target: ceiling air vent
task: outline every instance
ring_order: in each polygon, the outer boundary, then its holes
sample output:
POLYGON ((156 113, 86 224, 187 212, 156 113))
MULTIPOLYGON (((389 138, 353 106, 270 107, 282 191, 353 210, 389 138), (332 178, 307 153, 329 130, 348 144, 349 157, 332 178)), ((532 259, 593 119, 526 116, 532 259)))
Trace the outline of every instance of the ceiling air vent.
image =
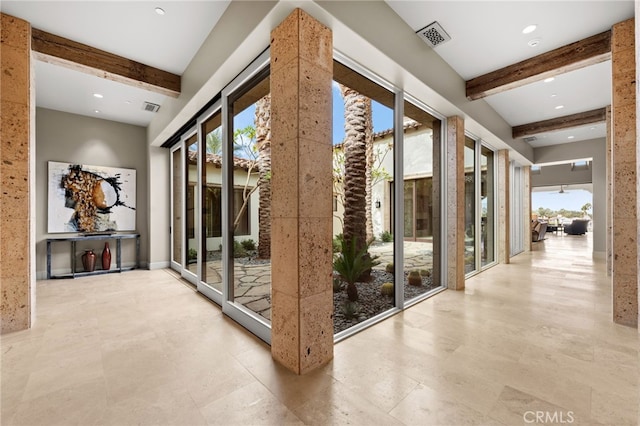
POLYGON ((160 105, 159 105, 145 101, 143 104, 142 109, 146 111, 153 112, 158 112, 159 108, 160 110, 160 105))
POLYGON ((451 38, 436 20, 430 24, 416 32, 420 37, 424 41, 431 47, 435 47, 440 45, 447 41, 451 40, 451 38))
POLYGON ((527 137, 523 138, 523 141, 527 143, 529 143, 537 140, 537 137, 533 136, 529 136, 531 137, 527 137))

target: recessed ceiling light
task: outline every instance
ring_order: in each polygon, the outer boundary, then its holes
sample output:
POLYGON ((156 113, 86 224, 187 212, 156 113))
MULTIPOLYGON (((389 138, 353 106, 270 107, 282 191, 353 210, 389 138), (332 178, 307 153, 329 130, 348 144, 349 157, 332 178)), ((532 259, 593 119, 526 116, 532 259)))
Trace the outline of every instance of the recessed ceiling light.
POLYGON ((541 41, 542 40, 538 38, 530 40, 527 44, 531 47, 535 47, 539 45, 541 41))
POLYGON ((557 95, 558 94, 554 93, 552 94, 551 95, 552 99, 553 98, 557 96, 557 95))
POLYGON ((103 95, 98 93, 94 93, 93 96, 96 98, 102 99, 103 97, 103 95))
POLYGON ((537 26, 538 25, 533 24, 531 25, 529 25, 522 30, 523 35, 524 34, 528 34, 531 33, 536 30, 537 26))
POLYGON ((597 127, 594 126, 590 127, 590 130, 595 130, 596 128, 597 127))
POLYGON ((100 114, 100 111, 96 109, 95 111, 94 109, 94 113, 98 114, 99 112, 100 114))
POLYGON ((548 83, 554 81, 555 78, 554 77, 551 77, 547 78, 543 81, 546 83, 548 83))
POLYGON ((128 105, 131 104, 131 101, 127 100, 128 101, 123 102, 128 105))
POLYGON ((556 110, 564 108, 564 105, 559 105, 555 107, 556 110))
POLYGON ((157 7, 156 6, 155 11, 158 15, 165 15, 165 10, 159 7, 157 7))
POLYGON ((568 139, 574 139, 575 136, 568 136, 568 139))

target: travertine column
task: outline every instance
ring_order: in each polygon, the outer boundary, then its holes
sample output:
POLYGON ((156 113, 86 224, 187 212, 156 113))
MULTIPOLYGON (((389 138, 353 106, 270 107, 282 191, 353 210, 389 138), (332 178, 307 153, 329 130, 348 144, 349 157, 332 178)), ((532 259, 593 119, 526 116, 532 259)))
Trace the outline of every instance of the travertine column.
POLYGON ((637 209, 638 195, 637 178, 636 103, 635 37, 634 20, 631 19, 613 26, 612 33, 612 125, 613 129, 612 162, 613 194, 612 192, 613 240, 612 278, 613 286, 613 318, 616 323, 637 327, 638 321, 638 220, 637 209))
POLYGON ((30 327, 31 309, 31 275, 30 256, 31 250, 30 237, 30 168, 29 164, 30 146, 31 107, 30 100, 30 56, 31 28, 30 23, 1 13, 1 41, 0 46, 1 68, 1 79, 0 95, 1 103, 0 136, 0 183, 1 189, 0 216, 0 272, 1 294, 1 333, 26 329, 30 327))
POLYGON ((509 150, 500 150, 497 152, 498 204, 498 230, 497 234, 498 238, 498 262, 507 264, 510 263, 510 197, 509 154, 509 150))
POLYGON ((613 229, 612 214, 613 210, 612 199, 612 193, 613 189, 612 182, 612 137, 611 130, 612 126, 611 119, 611 107, 610 105, 606 107, 606 235, 605 239, 606 247, 606 260, 607 276, 611 276, 612 272, 612 241, 613 229))
POLYGON ((458 290, 463 290, 465 285, 464 252, 464 236, 465 232, 464 219, 464 195, 465 188, 464 181, 465 177, 464 166, 464 147, 465 139, 463 118, 458 116, 447 117, 447 221, 447 228, 446 232, 447 244, 447 285, 449 289, 458 290))
POLYGON ((296 8, 271 34, 271 59, 272 205, 272 357, 297 374, 303 374, 330 361, 333 356, 332 236, 332 103, 333 52, 331 31, 303 11, 296 8))

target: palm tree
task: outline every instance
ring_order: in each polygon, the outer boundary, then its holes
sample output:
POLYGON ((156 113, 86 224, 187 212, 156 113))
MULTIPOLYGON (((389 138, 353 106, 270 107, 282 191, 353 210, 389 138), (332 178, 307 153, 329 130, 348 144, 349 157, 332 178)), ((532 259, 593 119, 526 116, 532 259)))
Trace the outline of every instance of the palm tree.
POLYGON ((217 155, 221 155, 222 151, 222 143, 221 128, 219 127, 206 135, 206 152, 212 154, 217 155))
POLYGON ((367 102, 365 102, 365 140, 366 174, 365 172, 366 183, 365 187, 366 193, 366 211, 366 239, 367 243, 371 243, 374 239, 373 229, 372 208, 372 196, 373 174, 374 153, 373 140, 373 127, 372 118, 371 99, 367 98, 367 102))
POLYGON ((258 248, 258 257, 265 259, 270 259, 271 237, 270 217, 271 199, 271 152, 270 93, 256 102, 255 115, 256 143, 258 151, 259 189, 259 225, 258 248))
MULTIPOLYGON (((344 151, 345 159, 344 168, 345 172, 344 179, 344 227, 343 232, 345 241, 350 244, 353 239, 357 253, 364 249, 367 257, 369 255, 367 249, 367 210, 371 207, 367 207, 367 192, 366 188, 367 180, 367 150, 366 146, 367 132, 367 126, 371 127, 371 100, 353 89, 340 85, 341 92, 345 106, 345 132, 344 151)), ((367 279, 370 274, 370 269, 363 274, 362 279, 367 279)))

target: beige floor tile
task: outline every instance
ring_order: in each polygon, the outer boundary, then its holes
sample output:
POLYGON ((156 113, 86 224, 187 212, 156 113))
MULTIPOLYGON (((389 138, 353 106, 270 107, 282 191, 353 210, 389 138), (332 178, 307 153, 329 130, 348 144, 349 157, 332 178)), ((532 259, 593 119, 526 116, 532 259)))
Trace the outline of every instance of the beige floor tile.
POLYGON ((571 410, 561 407, 517 389, 506 386, 490 413, 490 417, 495 419, 507 425, 534 424, 551 424, 555 425, 566 424, 587 425, 591 423, 589 417, 583 417, 571 410))
POLYGON ((601 260, 594 260, 583 240, 550 236, 544 243, 536 243, 534 252, 514 256, 510 265, 497 265, 467 280, 465 292, 445 291, 335 345, 331 363, 303 377, 293 374, 272 360, 269 347, 222 313, 220 308, 195 291, 194 287, 167 270, 143 271, 37 283, 37 313, 33 329, 0 336, 2 425, 198 425, 203 424, 246 425, 316 424, 393 425, 525 424, 523 416, 527 410, 573 414, 573 424, 610 425, 640 424, 639 331, 611 322, 611 288, 601 260))
POLYGON ((260 347, 234 356, 251 374, 257 380, 263 385, 281 402, 292 410, 311 400, 323 398, 337 382, 328 374, 331 369, 331 364, 309 373, 303 376, 299 376, 288 370, 275 361, 271 356, 270 349, 266 347, 260 347))
POLYGON ((603 424, 607 424, 619 426, 640 424, 640 408, 637 395, 632 394, 628 395, 621 395, 618 393, 610 393, 595 389, 592 391, 591 416, 592 419, 603 424))
POLYGON ((402 423, 379 407, 366 400, 364 396, 355 392, 337 380, 326 392, 293 409, 294 413, 307 425, 344 425, 348 424, 355 425, 379 425, 390 426, 401 425, 402 423))
POLYGON ((56 425, 65 426, 76 425, 81 426, 98 424, 105 414, 107 409, 107 403, 106 390, 102 378, 94 379, 80 384, 69 384, 47 392, 42 392, 43 396, 32 399, 26 399, 18 406, 12 419, 6 423, 3 418, 2 425, 56 425))
POLYGON ((484 425, 492 423, 483 414, 424 385, 420 385, 389 413, 394 417, 406 425, 439 425, 443 426, 448 425, 454 426, 471 425, 484 425))
POLYGON ((260 383, 256 382, 233 391, 202 408, 202 413, 208 425, 240 426, 245 425, 300 425, 304 424, 295 414, 284 405, 260 383))
POLYGON ((95 425, 162 425, 173 426, 178 425, 203 426, 208 424, 188 392, 178 390, 157 390, 134 396, 109 405, 102 418, 96 421, 95 425))

